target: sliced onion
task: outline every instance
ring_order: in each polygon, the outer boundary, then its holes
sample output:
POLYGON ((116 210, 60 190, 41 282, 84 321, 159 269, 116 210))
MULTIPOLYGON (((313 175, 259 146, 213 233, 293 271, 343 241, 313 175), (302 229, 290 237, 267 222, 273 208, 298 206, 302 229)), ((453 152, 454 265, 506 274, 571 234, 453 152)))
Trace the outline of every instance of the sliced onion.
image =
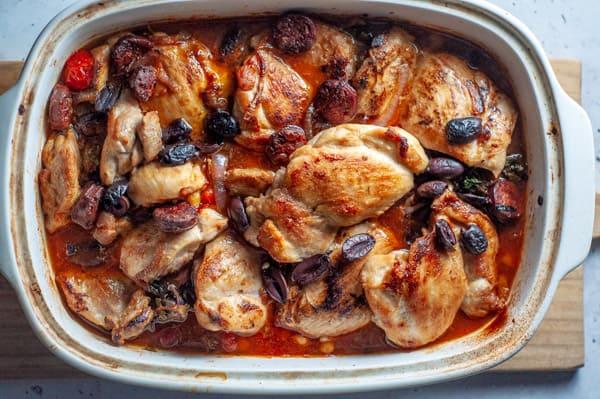
POLYGON ((213 154, 211 157, 211 175, 215 197, 215 202, 217 207, 220 212, 225 212, 227 205, 227 192, 225 186, 225 176, 227 164, 227 159, 224 155, 220 154, 213 154))

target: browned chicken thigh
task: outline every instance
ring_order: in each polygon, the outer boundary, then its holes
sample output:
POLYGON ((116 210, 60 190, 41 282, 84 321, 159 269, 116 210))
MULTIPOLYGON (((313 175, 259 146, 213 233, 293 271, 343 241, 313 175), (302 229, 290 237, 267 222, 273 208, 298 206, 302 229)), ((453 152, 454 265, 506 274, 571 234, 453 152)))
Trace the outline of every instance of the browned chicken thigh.
POLYGON ((72 129, 68 129, 66 134, 57 134, 50 137, 46 143, 42 152, 42 160, 43 168, 40 172, 38 178, 42 200, 42 207, 45 217, 45 225, 48 232, 52 233, 70 222, 70 212, 78 197, 80 192, 79 180, 81 172, 81 158, 76 136, 72 129))
POLYGON ((307 83, 290 66, 285 63, 269 49, 261 48, 247 58, 237 72, 238 88, 235 94, 235 101, 233 111, 240 124, 242 133, 235 138, 236 142, 245 147, 259 151, 264 150, 270 137, 277 129, 290 125, 297 125, 301 124, 310 101, 311 90, 307 83))
POLYGON ((107 133, 102 149, 100 161, 100 177, 103 184, 108 185, 112 184, 114 180, 127 174, 137 165, 143 161, 143 152, 141 144, 138 140, 136 133, 142 124, 143 114, 138 102, 131 94, 130 90, 123 90, 115 105, 110 111, 108 116, 107 133))
POLYGON ((399 199, 413 188, 413 176, 424 171, 428 163, 428 158, 418 141, 404 130, 395 127, 387 128, 370 125, 345 124, 323 131, 306 145, 295 151, 290 159, 283 182, 293 196, 324 217, 333 225, 342 226, 350 226, 372 217, 379 216, 399 199))
POLYGON ((163 166, 157 162, 153 162, 137 168, 132 172, 128 191, 128 195, 135 204, 143 206, 148 206, 172 200, 185 198, 186 196, 203 188, 208 183, 200 165, 189 162, 181 165, 173 166, 163 166))
POLYGON ((416 46, 413 42, 413 38, 400 28, 394 28, 388 32, 383 33, 375 37, 372 42, 368 57, 363 62, 352 81, 358 95, 358 103, 355 121, 361 123, 367 123, 384 126, 392 125, 397 122, 400 107, 409 91, 416 67, 418 51, 416 46))
POLYGON ((168 233, 160 230, 154 221, 150 221, 135 228, 124 238, 121 250, 120 265, 121 270, 130 278, 143 287, 152 282, 168 274, 176 272, 193 259, 194 255, 200 250, 202 245, 212 240, 227 227, 227 219, 214 210, 208 208, 200 211, 198 215, 198 223, 190 229, 181 233, 168 233))
MULTIPOLYGON (((385 331, 387 339, 392 343, 403 348, 415 348, 433 341, 443 334, 452 323, 467 291, 467 280, 464 272, 462 255, 457 242, 448 249, 441 249, 436 242, 436 233, 432 231, 416 240, 408 250, 396 250, 385 254, 372 256, 367 261, 361 273, 361 280, 370 307, 374 314, 373 321, 385 331)), ((434 220, 446 219, 445 216, 435 215, 434 220)), ((456 228, 448 222, 451 229, 456 228)))
POLYGON ((419 61, 415 77, 400 118, 399 125, 417 137, 424 147, 450 155, 470 166, 480 167, 489 170, 497 177, 504 167, 506 154, 518 116, 512 101, 504 94, 500 92, 494 83, 483 73, 469 68, 464 61, 450 54, 433 54, 425 53, 419 61), (464 143, 449 141, 447 133, 447 124, 454 119, 472 117, 480 121, 480 126, 475 129, 477 135, 473 134, 472 141, 464 143))
POLYGON ((144 111, 154 110, 158 112, 162 126, 166 126, 175 119, 184 118, 192 127, 192 137, 199 140, 203 138, 203 122, 208 112, 207 106, 214 108, 227 108, 228 98, 232 93, 234 83, 232 73, 226 68, 219 65, 215 62, 209 49, 199 41, 188 37, 183 34, 172 36, 160 32, 152 35, 150 39, 154 42, 158 55, 156 66, 157 76, 157 84, 150 99, 142 104, 144 111))
POLYGON ((286 303, 277 307, 276 324, 282 327, 296 331, 306 336, 315 338, 326 337, 333 337, 354 331, 366 325, 371 321, 372 313, 365 299, 359 277, 364 264, 369 257, 390 250, 392 244, 388 235, 374 223, 367 222, 348 228, 342 229, 337 236, 334 244, 331 249, 331 260, 334 267, 320 279, 304 287, 297 285, 291 285, 286 303), (361 233, 369 233, 375 240, 375 246, 367 255, 357 260, 347 263, 342 260, 341 245, 347 239, 361 233))
POLYGON ((150 298, 130 280, 117 271, 110 274, 100 273, 92 278, 91 277, 83 278, 76 273, 63 272, 57 276, 57 283, 63 294, 67 304, 71 310, 92 324, 111 332, 114 343, 121 344, 138 336, 152 324, 154 312, 150 305, 150 298))
POLYGON ((479 254, 473 254, 463 249, 464 266, 468 282, 467 292, 461 306, 462 311, 470 317, 482 317, 505 308, 505 298, 501 298, 498 294, 497 285, 497 276, 496 257, 499 245, 497 232, 492 222, 484 213, 459 199, 453 192, 447 191, 432 203, 433 211, 450 219, 461 230, 456 236, 461 237, 469 226, 476 225, 484 235, 487 245, 484 251, 479 254))
POLYGON ((223 233, 207 245, 203 257, 195 261, 193 278, 197 300, 194 307, 197 320, 202 327, 211 331, 225 331, 244 336, 255 334, 262 328, 267 319, 267 308, 261 296, 262 286, 260 274, 261 262, 259 253, 244 243, 231 230, 223 233))

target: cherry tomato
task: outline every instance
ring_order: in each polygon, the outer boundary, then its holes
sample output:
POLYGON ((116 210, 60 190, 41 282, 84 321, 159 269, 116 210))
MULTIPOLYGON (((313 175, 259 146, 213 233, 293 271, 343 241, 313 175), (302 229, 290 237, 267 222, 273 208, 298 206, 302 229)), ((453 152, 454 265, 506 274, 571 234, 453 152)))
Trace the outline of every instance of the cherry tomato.
POLYGON ((83 90, 89 87, 93 79, 94 71, 94 60, 92 55, 88 50, 80 49, 71 54, 65 63, 65 64, 62 74, 62 78, 65 84, 69 89, 77 91, 79 90, 83 90))
POLYGON ((215 204, 215 197, 214 190, 211 188, 207 188, 206 190, 202 191, 201 196, 201 203, 204 205, 215 204))

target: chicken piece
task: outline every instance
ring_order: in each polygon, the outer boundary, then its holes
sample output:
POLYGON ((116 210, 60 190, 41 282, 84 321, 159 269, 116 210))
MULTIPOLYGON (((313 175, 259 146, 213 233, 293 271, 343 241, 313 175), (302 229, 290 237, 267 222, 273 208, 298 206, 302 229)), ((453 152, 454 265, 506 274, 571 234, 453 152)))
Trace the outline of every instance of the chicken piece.
POLYGON ((450 155, 470 166, 485 168, 498 177, 504 166, 506 154, 517 119, 517 111, 509 98, 498 90, 492 81, 483 73, 469 68, 465 62, 454 56, 447 54, 425 54, 419 62, 412 86, 399 122, 400 126, 410 132, 418 138, 424 147, 450 155), (482 122, 482 132, 475 140, 465 144, 449 144, 446 135, 446 126, 453 118, 478 117, 482 122))
POLYGON ((423 172, 427 166, 428 159, 422 147, 414 137, 397 127, 384 128, 372 125, 344 124, 324 131, 294 152, 287 167, 283 183, 291 195, 322 216, 331 224, 338 226, 351 226, 369 218, 379 216, 414 187, 413 175, 423 172))
POLYGON ((162 134, 158 112, 154 111, 150 111, 143 116, 142 123, 137 131, 137 135, 142 145, 144 157, 147 162, 151 162, 156 158, 163 147, 162 134))
POLYGON ((200 165, 189 162, 176 166, 165 166, 161 165, 157 162, 153 162, 135 169, 132 173, 129 184, 128 193, 129 198, 137 205, 146 206, 177 199, 183 199, 190 194, 204 188, 207 182, 200 165))
MULTIPOLYGON (((432 210, 445 216, 462 229, 466 228, 471 224, 477 225, 484 233, 488 242, 487 249, 479 255, 475 255, 463 250, 464 266, 468 282, 468 289, 461 306, 462 311, 470 317, 484 317, 490 313, 502 310, 505 306, 505 299, 498 296, 496 257, 499 245, 497 232, 491 220, 482 212, 461 200, 452 192, 447 190, 444 194, 436 199, 432 205, 432 210)), ((457 237, 461 234, 459 230, 457 237)))
POLYGON ((123 235, 131 230, 133 226, 132 225, 127 218, 123 217, 119 218, 115 217, 112 213, 106 212, 101 212, 98 217, 93 234, 94 239, 104 246, 107 246, 113 243, 118 237, 123 235))
POLYGON ((263 151, 268 142, 270 137, 277 129, 290 125, 301 125, 311 98, 311 90, 307 83, 289 66, 267 49, 260 49, 247 58, 237 72, 238 88, 235 94, 235 99, 233 111, 240 124, 242 133, 235 137, 236 142, 245 147, 259 151, 263 151))
POLYGON ((433 341, 443 334, 452 323, 467 291, 467 283, 461 253, 456 243, 451 251, 437 250, 435 232, 431 232, 419 238, 411 245, 409 250, 396 250, 383 255, 375 255, 370 257, 365 264, 361 273, 361 280, 367 300, 374 315, 373 322, 384 330, 388 341, 403 348, 415 348, 433 341))
MULTIPOLYGON (((308 79, 316 79, 314 84, 318 85, 327 79, 350 80, 356 70, 357 59, 360 49, 357 43, 350 34, 333 25, 311 18, 316 29, 315 42, 309 50, 296 54, 280 54, 290 66, 308 79)), ((273 42, 271 29, 266 29, 251 38, 250 45, 255 48, 277 47, 273 42)))
POLYGON ((303 204, 290 195, 286 189, 275 188, 265 196, 257 198, 249 197, 245 199, 246 208, 251 224, 250 228, 244 233, 244 237, 252 244, 264 248, 277 261, 283 263, 297 262, 310 256, 325 252, 335 237, 338 228, 327 223, 326 219, 313 212, 303 204))
POLYGON ((315 21, 316 31, 316 41, 310 50, 304 53, 299 57, 302 63, 314 66, 317 69, 323 71, 327 74, 328 78, 346 80, 350 80, 355 72, 357 55, 359 51, 356 43, 351 35, 332 25, 324 23, 319 21, 315 21))
POLYGON ((130 278, 143 287, 149 283, 166 275, 177 271, 193 259, 194 255, 200 250, 202 245, 210 241, 227 227, 227 219, 214 210, 207 208, 200 211, 198 217, 198 224, 183 233, 167 233, 159 230, 153 221, 147 222, 137 227, 126 236, 121 249, 120 266, 122 271, 130 278))
POLYGON ((105 330, 110 331, 114 342, 121 345, 127 340, 133 339, 152 326, 154 312, 150 306, 150 299, 128 279, 119 272, 107 273, 103 271, 96 275, 94 271, 88 270, 84 279, 77 273, 63 272, 57 276, 57 283, 63 294, 69 308, 85 320, 105 330))
POLYGON ((266 191, 273 182, 275 173, 273 171, 257 168, 235 168, 227 171, 227 174, 225 180, 225 185, 231 193, 245 197, 248 196, 258 196, 266 191))
POLYGON ((136 132, 139 128, 142 122, 143 115, 137 101, 131 94, 130 90, 123 90, 114 107, 110 110, 107 125, 107 133, 102 149, 100 161, 100 179, 104 185, 110 185, 118 178, 123 176, 129 172, 144 159, 140 143, 136 137, 136 132))
POLYGON ((337 237, 330 256, 334 267, 325 277, 302 288, 296 285, 291 286, 287 301, 282 305, 278 306, 275 322, 278 326, 293 330, 311 338, 333 337, 354 331, 366 325, 371 321, 372 313, 364 298, 362 286, 359 277, 364 264, 369 257, 384 252, 390 251, 392 242, 386 233, 373 223, 366 222, 349 228, 341 230, 337 237), (348 238, 359 233, 369 233, 376 239, 376 245, 367 256, 345 265, 341 260, 341 244, 348 238))
POLYGON ((255 335, 266 323, 268 310, 260 295, 262 284, 260 272, 261 262, 259 253, 245 244, 230 231, 220 235, 206 246, 204 257, 195 261, 193 278, 197 300, 194 307, 197 320, 202 327, 211 331, 223 331, 245 336, 255 335))
POLYGON ((176 118, 184 118, 192 127, 192 139, 203 140, 203 121, 207 114, 207 105, 217 108, 227 108, 228 104, 227 99, 232 93, 234 85, 232 74, 227 68, 216 64, 209 49, 196 39, 181 36, 171 36, 160 32, 152 35, 150 39, 154 42, 155 47, 159 54, 158 61, 155 67, 157 71, 157 84, 152 95, 148 101, 142 104, 144 111, 156 110, 159 114, 162 127, 167 125, 176 118))
POLYGON ((70 127, 65 135, 59 134, 51 136, 45 144, 42 154, 43 169, 39 173, 38 179, 42 201, 42 207, 45 218, 45 225, 48 232, 52 233, 69 223, 71 209, 79 197, 80 191, 79 179, 81 172, 81 159, 77 139, 73 130, 70 127))
POLYGON ((400 108, 409 90, 416 66, 417 54, 417 48, 413 42, 414 38, 399 28, 394 28, 387 32, 374 37, 368 56, 363 62, 353 79, 353 86, 357 89, 358 99, 357 113, 354 121, 384 126, 395 125, 400 108))

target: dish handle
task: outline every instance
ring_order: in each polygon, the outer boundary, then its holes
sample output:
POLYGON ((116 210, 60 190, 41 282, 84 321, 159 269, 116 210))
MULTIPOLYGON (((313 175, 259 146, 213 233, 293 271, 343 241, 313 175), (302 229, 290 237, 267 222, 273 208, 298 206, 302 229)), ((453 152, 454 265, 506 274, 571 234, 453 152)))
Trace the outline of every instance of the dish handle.
POLYGON ((591 122, 586 112, 582 107, 563 92, 561 96, 557 96, 564 161, 563 179, 564 185, 564 197, 562 217, 562 227, 559 239, 559 247, 556 262, 556 271, 553 278, 558 282, 583 261, 589 252, 591 244, 595 204, 595 168, 594 147, 591 122))
POLYGON ((18 102, 18 96, 20 92, 20 88, 17 84, 0 96, 0 187, 0 272, 9 282, 14 287, 16 287, 17 279, 14 256, 11 241, 10 227, 11 223, 10 206, 10 158, 12 136, 12 127, 14 126, 19 107, 18 102))

